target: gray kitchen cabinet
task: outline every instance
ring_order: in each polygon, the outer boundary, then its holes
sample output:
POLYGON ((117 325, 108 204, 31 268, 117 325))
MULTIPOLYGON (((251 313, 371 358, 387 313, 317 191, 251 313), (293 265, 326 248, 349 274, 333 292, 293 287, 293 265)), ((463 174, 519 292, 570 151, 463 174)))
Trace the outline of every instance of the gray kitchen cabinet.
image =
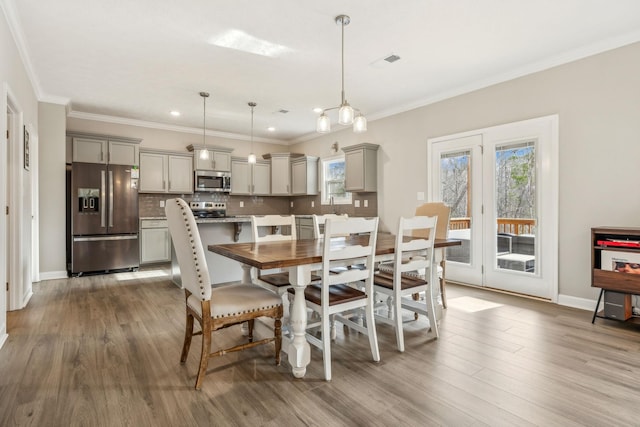
POLYGON ((297 231, 296 229, 298 240, 309 239, 315 239, 314 233, 313 220, 311 217, 304 217, 296 216, 296 225, 297 231))
POLYGON ((255 164, 249 164, 246 158, 232 157, 231 164, 231 195, 270 195, 271 162, 258 159, 255 164))
POLYGON ((142 219, 140 222, 140 264, 147 264, 152 263, 167 262, 171 261, 171 240, 168 227, 168 223, 166 219, 142 219))
POLYGON ((353 146, 341 148, 345 154, 345 190, 351 192, 373 192, 377 191, 377 151, 379 146, 375 144, 364 143, 353 146))
POLYGON ((272 153, 265 156, 265 158, 270 158, 271 162, 271 195, 291 195, 291 166, 290 162, 292 157, 292 153, 272 153))
POLYGON ((293 159, 291 162, 291 179, 292 195, 318 195, 318 157, 310 156, 303 156, 293 159))
POLYGON ((209 152, 209 158, 205 160, 200 158, 200 154, 205 149, 192 146, 194 145, 190 145, 186 148, 190 151, 193 151, 194 170, 206 170, 228 172, 231 170, 231 152, 234 150, 222 147, 207 147, 207 151, 209 152))
POLYGON ((72 158, 73 162, 79 162, 105 164, 124 165, 139 165, 139 139, 118 139, 96 135, 95 137, 89 135, 87 136, 78 136, 72 138, 72 158))
POLYGON ((140 177, 139 192, 144 193, 164 193, 189 194, 193 193, 193 160, 191 155, 187 155, 174 153, 167 153, 156 151, 144 151, 140 153, 140 177))

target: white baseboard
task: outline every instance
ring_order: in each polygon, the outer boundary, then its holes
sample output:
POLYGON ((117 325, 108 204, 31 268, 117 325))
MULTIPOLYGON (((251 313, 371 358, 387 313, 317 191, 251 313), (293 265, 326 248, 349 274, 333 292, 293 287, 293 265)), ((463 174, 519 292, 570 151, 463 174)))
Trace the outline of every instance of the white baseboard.
POLYGON ((596 304, 598 300, 594 300, 559 294, 557 302, 560 305, 576 308, 593 312, 596 304))
POLYGON ((40 272, 39 277, 40 281, 47 280, 61 279, 65 279, 68 278, 67 272, 66 270, 64 271, 63 271, 40 272))
POLYGON ((4 326, 0 332, 0 349, 2 348, 8 337, 8 335, 6 332, 6 325, 4 326))

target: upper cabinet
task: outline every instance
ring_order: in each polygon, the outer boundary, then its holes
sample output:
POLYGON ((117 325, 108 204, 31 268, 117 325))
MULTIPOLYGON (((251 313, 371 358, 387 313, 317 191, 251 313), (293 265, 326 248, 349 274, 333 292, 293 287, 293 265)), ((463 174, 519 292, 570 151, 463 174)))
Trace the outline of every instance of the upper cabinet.
POLYGON ((232 157, 231 162, 231 195, 270 195, 271 162, 263 160, 257 160, 255 164, 249 164, 246 158, 232 157))
POLYGON ((318 157, 310 156, 303 156, 293 159, 291 162, 291 179, 292 195, 318 195, 318 157))
POLYGON ((351 192, 373 192, 377 191, 377 152, 380 145, 364 143, 356 145, 342 148, 345 155, 345 190, 351 192))
POLYGON ((200 155, 204 150, 204 148, 190 145, 186 148, 193 153, 193 166, 195 170, 206 170, 228 172, 231 170, 231 153, 233 149, 222 147, 208 146, 207 150, 209 153, 208 159, 201 159, 200 155))
POLYGON ((72 139, 72 161, 77 162, 107 164, 122 165, 139 165, 139 144, 142 139, 125 138, 85 134, 67 133, 72 139))
POLYGON ((142 151, 140 154, 140 177, 139 192, 144 193, 165 193, 188 194, 193 193, 193 160, 191 154, 172 153, 157 151, 142 151))
POLYGON ((291 167, 290 162, 292 157, 292 153, 272 153, 262 156, 266 159, 271 159, 271 195, 291 195, 291 167))

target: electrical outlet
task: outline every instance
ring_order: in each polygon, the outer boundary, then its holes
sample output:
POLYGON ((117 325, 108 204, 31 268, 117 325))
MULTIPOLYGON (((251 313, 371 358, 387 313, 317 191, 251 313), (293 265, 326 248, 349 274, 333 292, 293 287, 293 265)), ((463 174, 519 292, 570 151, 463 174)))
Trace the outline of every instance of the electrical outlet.
POLYGON ((239 207, 242 208, 244 207, 244 202, 242 201, 239 202, 239 207))
POLYGON ((368 206, 368 201, 366 198, 363 203, 364 203, 364 207, 367 208, 368 206))
POLYGON ((354 206, 355 208, 359 208, 360 206, 360 200, 355 200, 354 202, 354 206))
POLYGON ((313 201, 311 201, 311 207, 314 208, 315 206, 315 202, 313 201))
POLYGON ((165 207, 165 201, 163 200, 160 201, 160 206, 161 208, 165 207))

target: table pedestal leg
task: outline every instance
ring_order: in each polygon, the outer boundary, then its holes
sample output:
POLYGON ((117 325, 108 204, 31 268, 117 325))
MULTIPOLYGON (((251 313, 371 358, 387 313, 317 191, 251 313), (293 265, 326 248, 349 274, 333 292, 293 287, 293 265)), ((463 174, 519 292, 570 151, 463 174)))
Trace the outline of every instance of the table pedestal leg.
POLYGON ((304 294, 305 287, 310 283, 311 276, 310 271, 310 266, 305 266, 291 267, 289 274, 289 281, 293 286, 295 293, 290 315, 290 325, 291 335, 288 353, 288 359, 291 366, 293 375, 297 378, 303 378, 306 372, 306 367, 310 361, 310 346, 306 339, 306 331, 307 315, 304 294))

